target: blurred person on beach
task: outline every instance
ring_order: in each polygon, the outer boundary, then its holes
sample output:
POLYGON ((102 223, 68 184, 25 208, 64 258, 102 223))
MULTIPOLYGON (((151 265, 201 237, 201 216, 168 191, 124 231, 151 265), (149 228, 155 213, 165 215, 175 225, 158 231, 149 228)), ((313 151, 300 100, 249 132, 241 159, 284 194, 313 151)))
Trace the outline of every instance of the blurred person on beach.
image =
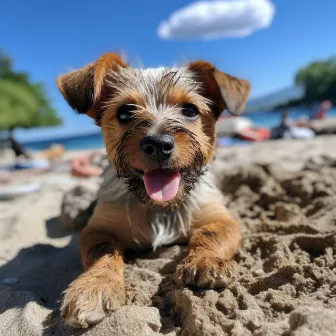
POLYGON ((315 114, 310 117, 310 120, 320 120, 325 119, 326 115, 328 111, 328 110, 332 108, 332 103, 328 100, 326 100, 321 103, 318 110, 315 114))
POLYGON ((274 140, 281 139, 307 139, 311 138, 315 136, 315 134, 313 130, 306 126, 301 126, 299 127, 289 119, 289 115, 288 111, 283 111, 281 121, 279 125, 271 130, 271 134, 270 139, 274 140))
POLYGON ((281 139, 285 137, 286 133, 288 133, 289 132, 291 127, 290 122, 288 116, 288 111, 283 111, 281 121, 279 125, 271 130, 271 134, 270 138, 273 139, 281 139))
POLYGON ((311 122, 317 120, 322 120, 326 119, 327 114, 328 110, 332 108, 333 106, 331 102, 332 101, 326 100, 321 102, 317 111, 312 110, 310 114, 307 116, 302 116, 298 117, 295 121, 296 126, 301 127, 311 127, 311 122))

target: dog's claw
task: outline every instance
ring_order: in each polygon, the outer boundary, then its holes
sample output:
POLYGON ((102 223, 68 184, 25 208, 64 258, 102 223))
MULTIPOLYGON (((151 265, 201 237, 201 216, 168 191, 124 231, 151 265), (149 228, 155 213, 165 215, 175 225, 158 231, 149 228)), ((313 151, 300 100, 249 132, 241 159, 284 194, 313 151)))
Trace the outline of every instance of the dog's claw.
POLYGON ((215 268, 213 267, 212 266, 211 273, 214 278, 217 278, 218 276, 218 275, 215 268))
POLYGON ((183 278, 185 271, 184 267, 183 269, 182 267, 181 270, 179 272, 179 277, 177 278, 182 279, 183 278))
POLYGON ((106 301, 106 310, 108 311, 112 310, 112 306, 111 301, 112 300, 108 299, 106 301))
POLYGON ((187 257, 178 268, 175 276, 180 284, 196 286, 200 288, 221 288, 226 286, 228 282, 231 275, 233 274, 232 269, 232 264, 225 260, 221 259, 217 257, 210 257, 207 255, 205 256, 197 254, 194 254, 187 257))

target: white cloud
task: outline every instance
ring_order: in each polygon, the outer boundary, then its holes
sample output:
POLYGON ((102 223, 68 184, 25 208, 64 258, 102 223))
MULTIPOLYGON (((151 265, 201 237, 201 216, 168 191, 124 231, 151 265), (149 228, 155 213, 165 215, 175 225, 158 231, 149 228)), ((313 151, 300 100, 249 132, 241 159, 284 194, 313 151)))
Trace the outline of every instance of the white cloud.
POLYGON ((202 1, 193 3, 172 13, 168 19, 160 23, 157 32, 160 37, 164 39, 192 39, 196 38, 213 39, 224 37, 245 37, 251 35, 254 31, 268 27, 272 22, 275 12, 275 7, 271 1, 267 0, 217 0, 213 1, 202 1))

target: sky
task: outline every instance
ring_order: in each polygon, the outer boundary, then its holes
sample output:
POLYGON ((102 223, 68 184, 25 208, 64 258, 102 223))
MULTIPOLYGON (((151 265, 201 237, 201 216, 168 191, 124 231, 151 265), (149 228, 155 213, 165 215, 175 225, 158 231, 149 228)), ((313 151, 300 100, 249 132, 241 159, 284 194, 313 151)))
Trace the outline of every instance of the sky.
POLYGON ((84 115, 76 115, 65 103, 55 84, 57 76, 90 63, 107 51, 124 52, 132 65, 149 67, 169 66, 199 59, 210 61, 223 71, 249 80, 252 86, 251 98, 254 98, 292 85, 295 72, 301 67, 317 59, 324 59, 336 54, 335 32, 336 28, 336 0, 315 1, 311 0, 207 0, 200 2, 181 0, 125 0, 121 1, 37 0, 6 0, 1 4, 0 21, 0 47, 14 60, 14 69, 27 71, 33 81, 41 81, 45 83, 47 92, 64 123, 62 127, 43 130, 18 131, 17 135, 22 140, 40 139, 99 131, 90 118, 84 115))

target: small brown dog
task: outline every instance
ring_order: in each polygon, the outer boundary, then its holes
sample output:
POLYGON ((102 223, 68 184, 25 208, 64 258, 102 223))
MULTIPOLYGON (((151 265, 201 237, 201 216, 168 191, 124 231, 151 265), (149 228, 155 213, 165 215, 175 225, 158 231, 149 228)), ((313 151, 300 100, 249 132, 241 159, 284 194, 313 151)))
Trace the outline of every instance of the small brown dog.
POLYGON ((126 248, 143 248, 189 241, 188 255, 177 268, 175 277, 181 284, 207 288, 225 287, 232 268, 229 260, 238 249, 241 237, 239 226, 229 214, 223 203, 221 192, 217 189, 208 167, 213 158, 216 145, 216 121, 223 110, 227 109, 235 115, 244 109, 250 90, 248 82, 231 76, 217 70, 212 64, 199 60, 180 68, 132 69, 115 53, 107 53, 95 62, 77 71, 58 77, 58 88, 72 108, 93 118, 101 127, 111 167, 106 170, 94 213, 82 234, 80 243, 81 257, 86 271, 72 282, 64 294, 61 310, 67 324, 76 327, 86 327, 96 324, 116 308, 122 305, 125 299, 123 268, 123 253, 126 248))

